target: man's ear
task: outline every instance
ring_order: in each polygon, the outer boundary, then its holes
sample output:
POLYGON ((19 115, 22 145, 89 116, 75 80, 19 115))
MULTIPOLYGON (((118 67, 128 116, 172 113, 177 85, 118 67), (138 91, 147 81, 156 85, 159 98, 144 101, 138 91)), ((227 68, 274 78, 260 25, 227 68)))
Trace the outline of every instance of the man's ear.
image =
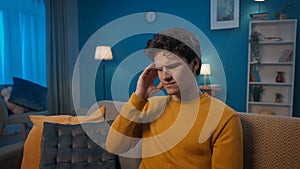
POLYGON ((193 73, 196 73, 197 70, 200 66, 200 62, 199 58, 194 58, 192 61, 192 67, 193 73))

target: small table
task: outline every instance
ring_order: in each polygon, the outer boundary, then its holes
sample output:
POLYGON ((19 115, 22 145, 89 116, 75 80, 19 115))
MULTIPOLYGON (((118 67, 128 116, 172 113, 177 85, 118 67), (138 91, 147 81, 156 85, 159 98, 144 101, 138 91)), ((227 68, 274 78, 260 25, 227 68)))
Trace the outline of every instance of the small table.
POLYGON ((199 88, 202 92, 205 92, 212 96, 214 96, 216 91, 221 91, 221 86, 219 85, 212 84, 210 85, 200 85, 199 88))

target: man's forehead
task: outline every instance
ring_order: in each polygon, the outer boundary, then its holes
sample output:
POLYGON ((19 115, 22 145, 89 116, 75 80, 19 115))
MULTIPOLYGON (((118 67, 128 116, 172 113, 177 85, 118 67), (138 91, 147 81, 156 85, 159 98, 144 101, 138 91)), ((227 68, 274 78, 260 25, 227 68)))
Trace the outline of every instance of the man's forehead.
POLYGON ((183 61, 179 56, 171 52, 167 51, 163 51, 158 53, 157 54, 154 58, 154 63, 156 66, 157 67, 163 67, 176 63, 182 63, 183 61))

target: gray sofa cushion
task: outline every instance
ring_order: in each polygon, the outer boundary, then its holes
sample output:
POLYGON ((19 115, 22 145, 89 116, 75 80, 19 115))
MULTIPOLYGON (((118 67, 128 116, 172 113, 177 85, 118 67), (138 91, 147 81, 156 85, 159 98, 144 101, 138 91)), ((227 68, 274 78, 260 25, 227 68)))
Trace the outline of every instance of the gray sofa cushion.
POLYGON ((104 125, 107 122, 92 123, 88 123, 76 125, 66 125, 62 124, 50 123, 45 122, 44 125, 42 138, 40 168, 43 169, 48 169, 52 168, 61 169, 69 168, 76 169, 95 169, 113 169, 118 167, 117 156, 109 153, 99 145, 104 145, 106 138, 106 133, 104 125), (97 144, 93 141, 96 137, 97 144), (89 136, 93 135, 92 140, 89 136))

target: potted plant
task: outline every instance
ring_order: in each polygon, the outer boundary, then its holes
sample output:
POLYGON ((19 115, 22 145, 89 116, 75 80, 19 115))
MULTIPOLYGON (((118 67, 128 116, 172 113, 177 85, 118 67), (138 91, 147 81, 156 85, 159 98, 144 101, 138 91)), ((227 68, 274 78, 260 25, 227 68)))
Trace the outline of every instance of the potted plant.
POLYGON ((260 61, 260 56, 259 47, 260 35, 262 34, 257 31, 255 31, 251 33, 249 43, 250 41, 251 56, 254 62, 259 63, 260 61))
POLYGON ((263 88, 262 85, 256 84, 255 85, 251 85, 249 91, 252 95, 253 97, 253 101, 257 102, 258 101, 260 100, 261 93, 263 92, 263 88))
POLYGON ((293 6, 291 5, 293 4, 288 4, 284 6, 283 7, 281 10, 281 12, 276 12, 274 13, 274 17, 280 19, 280 20, 287 19, 288 19, 287 14, 286 16, 286 11, 293 6))
POLYGON ((275 93, 275 102, 277 103, 281 103, 282 102, 282 98, 284 96, 280 93, 275 93))

